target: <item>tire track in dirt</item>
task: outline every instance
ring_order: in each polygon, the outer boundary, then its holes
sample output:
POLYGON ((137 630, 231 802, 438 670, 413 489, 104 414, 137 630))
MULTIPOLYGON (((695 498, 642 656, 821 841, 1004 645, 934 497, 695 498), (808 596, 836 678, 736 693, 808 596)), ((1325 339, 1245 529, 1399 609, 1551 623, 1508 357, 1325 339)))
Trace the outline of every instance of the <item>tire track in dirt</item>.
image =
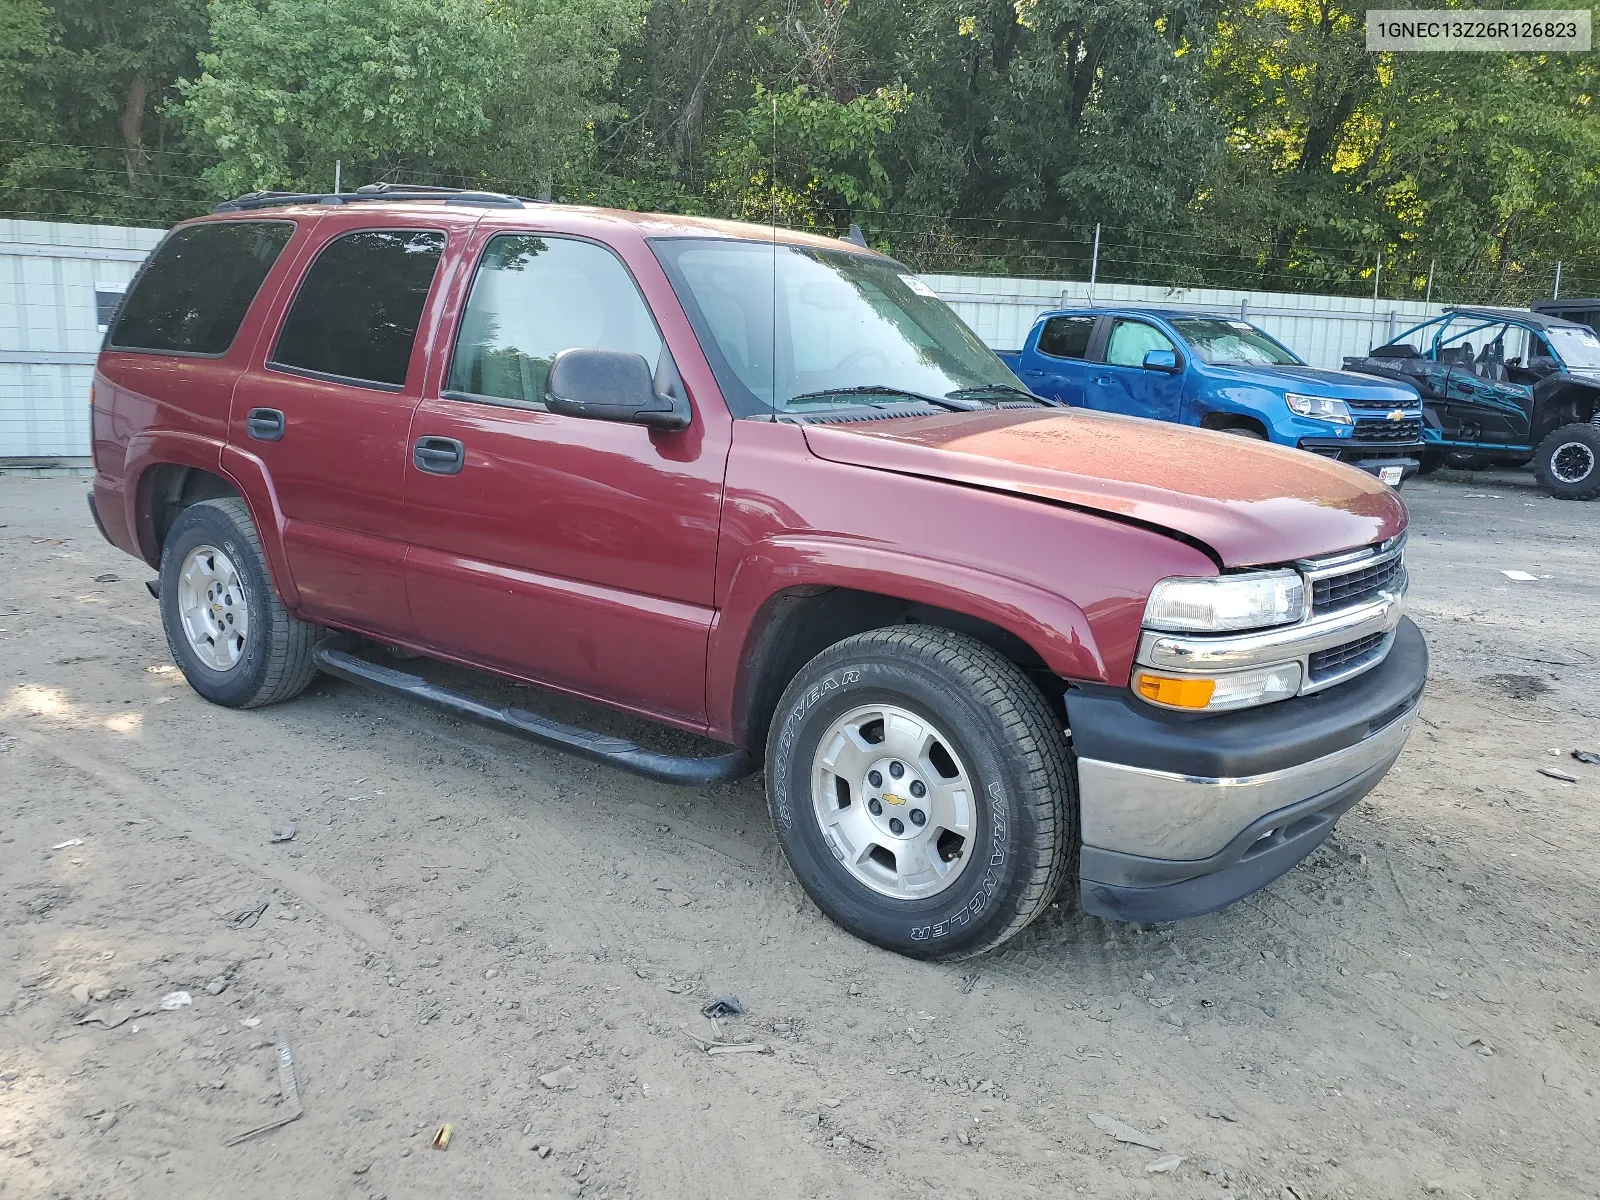
POLYGON ((9 730, 9 735, 39 755, 57 761, 97 781, 110 794, 120 797, 144 814, 208 847, 219 855, 248 867, 251 871, 300 897, 304 902, 368 948, 386 956, 393 952, 393 942, 389 931, 345 895, 317 877, 265 857, 207 826, 190 808, 166 796, 124 771, 121 767, 76 744, 64 744, 69 738, 79 743, 85 736, 62 731, 48 739, 28 729, 9 730))

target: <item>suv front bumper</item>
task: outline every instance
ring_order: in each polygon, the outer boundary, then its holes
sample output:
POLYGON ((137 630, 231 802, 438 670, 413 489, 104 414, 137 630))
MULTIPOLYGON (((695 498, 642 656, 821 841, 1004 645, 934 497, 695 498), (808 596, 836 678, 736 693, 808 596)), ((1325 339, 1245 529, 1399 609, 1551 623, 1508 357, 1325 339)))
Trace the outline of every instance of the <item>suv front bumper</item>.
POLYGON ((1402 618, 1386 660, 1363 675, 1322 692, 1243 711, 1204 717, 1155 709, 1124 689, 1080 688, 1067 693, 1067 708, 1078 765, 1081 825, 1080 894, 1084 911, 1122 921, 1161 922, 1204 914, 1258 890, 1302 860, 1330 834, 1337 819, 1372 789, 1396 760, 1411 730, 1427 675, 1427 645, 1414 623, 1402 618))

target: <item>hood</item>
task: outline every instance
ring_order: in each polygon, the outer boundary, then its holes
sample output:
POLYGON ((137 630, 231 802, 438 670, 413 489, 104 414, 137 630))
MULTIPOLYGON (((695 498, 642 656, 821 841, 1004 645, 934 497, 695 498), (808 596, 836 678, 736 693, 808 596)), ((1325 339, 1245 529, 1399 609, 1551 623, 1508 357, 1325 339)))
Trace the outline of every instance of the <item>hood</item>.
POLYGON ((1073 410, 992 410, 982 412, 802 427, 811 453, 833 462, 938 479, 1050 500, 1173 531, 1209 547, 1227 568, 1274 564, 1362 547, 1398 534, 1406 527, 1406 508, 1395 494, 1371 476, 1309 453, 1235 436, 1146 420, 1073 410))
POLYGON ((1307 366, 1259 367, 1218 364, 1208 369, 1256 385, 1325 397, 1414 406, 1419 402, 1419 395, 1413 388, 1384 378, 1347 371, 1332 370, 1307 366))

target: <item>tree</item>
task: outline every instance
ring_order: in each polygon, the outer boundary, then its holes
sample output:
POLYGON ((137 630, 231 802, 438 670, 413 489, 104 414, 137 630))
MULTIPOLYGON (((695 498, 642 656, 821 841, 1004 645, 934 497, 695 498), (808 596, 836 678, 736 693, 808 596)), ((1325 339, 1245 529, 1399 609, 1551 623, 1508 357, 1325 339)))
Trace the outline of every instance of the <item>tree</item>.
POLYGON ((206 36, 205 0, 126 0, 114 5, 98 0, 9 0, 0 10, 0 194, 11 209, 77 220, 168 222, 204 203, 197 170, 172 109, 179 81, 197 70, 196 56, 206 36))
POLYGON ((266 0, 212 0, 212 49, 202 57, 205 73, 184 87, 186 117, 220 157, 206 178, 220 194, 263 188, 327 189, 338 159, 350 164, 351 177, 484 185, 550 193, 558 174, 582 157, 593 122, 609 110, 599 95, 615 62, 614 47, 638 20, 634 0, 506 0, 266 0))

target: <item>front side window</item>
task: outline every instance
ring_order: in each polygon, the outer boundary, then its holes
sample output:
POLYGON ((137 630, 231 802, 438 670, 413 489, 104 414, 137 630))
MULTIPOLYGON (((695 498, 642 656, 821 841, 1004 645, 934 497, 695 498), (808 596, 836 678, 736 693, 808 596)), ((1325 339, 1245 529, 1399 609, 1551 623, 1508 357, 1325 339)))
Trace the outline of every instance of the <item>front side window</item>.
POLYGON ((1106 351, 1106 362, 1111 365, 1142 366, 1146 354, 1152 351, 1177 351, 1170 339, 1154 326, 1141 321, 1118 319, 1113 323, 1106 351))
POLYGON ((325 246, 307 273, 284 322, 270 365, 395 389, 403 388, 420 318, 447 239, 441 232, 394 229, 361 231, 343 235, 325 246))
POLYGON ((1170 322, 1202 360, 1211 365, 1250 366, 1278 366, 1301 365, 1299 358, 1263 331, 1241 319, 1208 318, 1175 318, 1170 322))
POLYGON ((590 242, 530 234, 503 234, 490 238, 476 274, 460 327, 446 383, 447 392, 542 406, 552 360, 561 350, 585 347, 639 352, 655 369, 663 346, 647 306, 626 269, 611 252, 590 242))
POLYGON ((1083 359, 1087 357, 1089 341, 1097 320, 1095 316, 1068 316, 1048 319, 1040 333, 1037 347, 1040 353, 1051 357, 1067 359, 1083 359))
POLYGON ((927 285, 893 261, 875 255, 778 243, 702 238, 666 238, 651 243, 693 325, 731 408, 741 417, 899 403, 899 396, 945 398, 963 390, 1022 392, 1020 382, 927 285))
POLYGON ((222 221, 180 228, 163 240, 139 274, 129 294, 122 301, 107 343, 114 348, 215 356, 226 353, 265 278, 295 230, 293 221, 258 222, 222 221))

